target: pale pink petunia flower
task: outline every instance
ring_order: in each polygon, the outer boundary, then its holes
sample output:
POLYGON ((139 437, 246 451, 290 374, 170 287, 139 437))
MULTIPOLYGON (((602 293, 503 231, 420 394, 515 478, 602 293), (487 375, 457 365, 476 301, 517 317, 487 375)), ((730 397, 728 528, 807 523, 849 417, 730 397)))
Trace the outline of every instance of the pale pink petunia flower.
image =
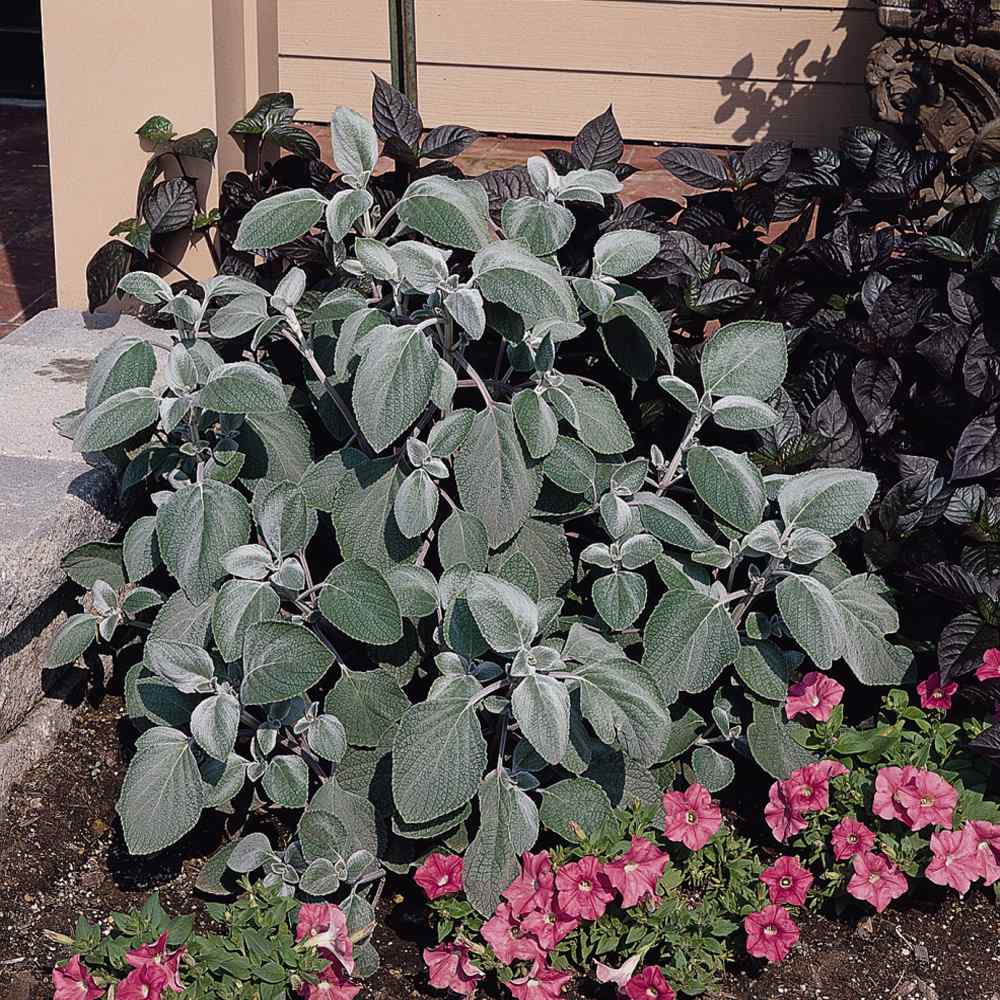
POLYGON ((575 862, 562 866, 557 873, 555 881, 558 905, 569 917, 577 917, 587 920, 595 920, 604 914, 607 904, 614 899, 611 887, 596 858, 588 855, 575 862))
POLYGON ((484 973, 472 962, 467 946, 447 942, 434 948, 424 948, 423 959, 427 967, 430 985, 438 989, 447 989, 460 995, 468 996, 474 993, 484 973))
POLYGON ((897 794, 898 800, 905 810, 910 829, 919 830, 929 825, 951 828, 954 811, 958 801, 958 791, 941 776, 929 771, 921 770, 916 773, 911 782, 900 788, 897 794))
POLYGON ((704 786, 694 782, 684 792, 670 791, 663 796, 663 808, 665 815, 665 834, 669 840, 679 842, 692 851, 700 850, 721 827, 721 809, 704 786))
POLYGON ((104 995, 104 991, 99 987, 79 955, 74 955, 63 965, 53 969, 52 976, 54 991, 54 1000, 96 1000, 104 995))
POLYGON ((604 865, 604 872, 610 883, 622 896, 622 906, 627 909, 636 905, 646 897, 655 897, 656 885, 669 861, 669 853, 659 850, 649 839, 633 836, 630 848, 623 856, 604 865))
POLYGON ((613 983, 620 987, 624 987, 627 982, 632 978, 641 960, 642 956, 638 954, 629 958, 619 967, 613 967, 596 960, 595 964, 597 981, 601 983, 613 983))
POLYGON ((820 672, 813 671, 808 673, 797 682, 789 686, 785 707, 786 716, 791 719, 800 714, 808 714, 818 721, 827 721, 836 707, 841 703, 845 689, 840 683, 820 672))
POLYGON ((783 960, 799 938, 800 934, 798 927, 782 907, 772 904, 745 917, 743 923, 744 929, 747 935, 747 952, 754 957, 763 958, 770 962, 777 962, 783 960))
POLYGON ((571 917, 559 908, 554 893, 549 893, 549 900, 544 909, 534 909, 521 918, 521 929, 524 933, 532 935, 544 952, 549 952, 562 940, 580 926, 580 922, 577 918, 571 917))
POLYGON ((118 984, 115 994, 116 1000, 161 1000, 163 992, 167 987, 167 974, 162 967, 151 963, 138 968, 134 968, 122 982, 118 984))
POLYGON ((361 990, 361 986, 354 984, 342 975, 339 967, 331 963, 320 974, 319 981, 315 984, 303 984, 298 993, 307 1000, 353 1000, 361 990))
POLYGON ((804 904, 807 893, 814 880, 813 875, 794 857, 785 855, 780 858, 762 873, 760 877, 767 887, 770 901, 775 904, 800 906, 804 904))
POLYGON ((959 831, 942 830, 931 834, 930 844, 933 857, 925 870, 925 877, 936 884, 953 888, 961 895, 965 894, 973 882, 980 877, 980 859, 978 855, 976 838, 967 826, 959 831))
POLYGON ((676 995, 673 989, 667 981, 659 967, 655 966, 647 966, 626 984, 624 992, 628 1000, 675 1000, 676 995))
POLYGON ((169 953, 167 947, 168 935, 165 931, 154 943, 140 946, 127 953, 125 957, 129 965, 135 968, 141 968, 146 965, 155 965, 163 968, 166 975, 166 984, 169 989, 175 992, 180 992, 183 988, 180 978, 180 963, 186 949, 182 947, 169 953))
POLYGON ((463 860, 461 856, 435 853, 430 855, 414 874, 414 880, 424 891, 429 900, 460 892, 462 888, 463 860))
POLYGON ((966 825, 975 843, 977 862, 977 877, 983 879, 986 886, 991 886, 1000 879, 1000 824, 996 824, 983 820, 971 820, 966 825))
POLYGON ((320 954, 328 958, 337 960, 349 976, 354 971, 353 944, 348 930, 346 916, 340 908, 334 904, 324 903, 306 903, 300 907, 297 918, 296 931, 296 941, 316 947, 320 954))
POLYGON ((978 680, 983 681, 1000 678, 1000 649, 993 648, 985 651, 981 665, 976 669, 976 676, 978 680))
POLYGON ((764 817, 776 840, 783 843, 802 830, 806 828, 807 824, 800 809, 789 799, 785 782, 776 781, 770 786, 768 803, 764 810, 764 817))
POLYGON ((854 873, 848 883, 847 890, 849 894, 860 900, 869 902, 878 912, 882 912, 892 900, 904 895, 908 887, 907 879, 901 871, 884 856, 874 852, 853 855, 852 862, 854 873))
POLYGON ((909 825, 911 821, 899 798, 900 791, 912 782, 919 770, 909 764, 903 767, 889 766, 880 768, 876 775, 874 796, 872 810, 876 816, 886 820, 897 820, 909 825))
POLYGON ((500 904, 492 917, 483 924, 481 931, 482 936, 491 947, 501 963, 509 966, 516 960, 534 961, 544 957, 538 943, 529 936, 524 936, 520 927, 512 912, 510 904, 505 902, 500 904))
POLYGON ((572 979, 572 975, 536 963, 532 970, 525 976, 509 981, 506 985, 516 1000, 558 1000, 562 995, 562 989, 572 979))
POLYGON ((953 681, 946 683, 942 683, 940 671, 935 671, 916 686, 922 708, 946 711, 951 708, 953 695, 958 691, 958 684, 953 681))
POLYGON ((873 850, 875 843, 875 833, 863 823, 851 817, 845 817, 831 830, 831 840, 834 856, 837 861, 845 860, 859 853, 863 853, 873 850))
POLYGON ((546 907, 554 885, 554 875, 547 850, 533 854, 529 852, 522 854, 522 863, 521 874, 502 892, 502 896, 509 901, 514 914, 519 916, 536 909, 542 909, 546 907))

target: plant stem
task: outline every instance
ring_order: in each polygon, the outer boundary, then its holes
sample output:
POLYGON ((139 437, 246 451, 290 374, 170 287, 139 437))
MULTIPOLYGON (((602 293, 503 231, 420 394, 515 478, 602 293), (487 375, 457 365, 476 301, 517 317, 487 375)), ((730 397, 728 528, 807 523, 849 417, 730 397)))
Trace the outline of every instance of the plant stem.
POLYGON ((688 423, 681 441, 677 448, 665 473, 656 491, 657 495, 662 495, 672 484, 686 448, 700 427, 700 423, 696 415, 692 415, 688 423))
POLYGON ((467 361, 462 353, 457 353, 455 356, 464 369, 469 374, 472 381, 480 393, 487 405, 491 409, 495 406, 495 402, 489 393, 482 379, 474 367, 467 361))

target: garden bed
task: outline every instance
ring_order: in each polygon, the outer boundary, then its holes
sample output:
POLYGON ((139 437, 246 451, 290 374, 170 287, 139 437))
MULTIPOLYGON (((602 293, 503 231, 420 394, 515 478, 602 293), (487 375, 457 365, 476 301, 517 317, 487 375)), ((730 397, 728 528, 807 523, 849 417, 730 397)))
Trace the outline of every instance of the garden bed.
MULTIPOLYGON (((52 756, 31 771, 12 798, 5 826, 9 833, 0 845, 0 937, 0 996, 5 1000, 51 1000, 51 966, 64 958, 64 950, 45 939, 43 930, 69 931, 79 914, 105 924, 109 912, 136 907, 154 890, 170 912, 200 914, 199 923, 208 922, 194 886, 201 863, 214 847, 218 832, 204 824, 176 848, 144 859, 126 855, 114 809, 125 768, 129 726, 122 718, 122 701, 113 695, 81 712, 68 739, 52 756)), ((750 959, 734 971, 711 1000, 776 1000, 780 997, 820 1000, 856 997, 860 1000, 994 1000, 1000 971, 1000 909, 990 893, 973 890, 963 901, 950 893, 909 897, 902 907, 859 919, 855 913, 841 920, 812 916, 803 919, 801 942, 785 962, 762 970, 750 959)), ((404 1000, 447 996, 428 987, 420 950, 431 941, 421 895, 412 882, 400 880, 387 886, 375 938, 383 966, 366 984, 358 1000, 404 1000)), ((567 993, 567 1000, 611 996, 589 985, 583 992, 567 993)))

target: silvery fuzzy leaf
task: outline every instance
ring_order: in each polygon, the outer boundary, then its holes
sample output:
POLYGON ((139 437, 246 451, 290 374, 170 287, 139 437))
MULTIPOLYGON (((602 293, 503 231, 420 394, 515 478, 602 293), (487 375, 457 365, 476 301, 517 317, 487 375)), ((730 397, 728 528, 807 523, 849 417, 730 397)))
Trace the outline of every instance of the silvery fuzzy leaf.
MULTIPOLYGON (((620 319, 626 319, 640 332, 647 342, 652 353, 662 355, 669 369, 673 370, 674 362, 673 348, 670 341, 667 326, 662 316, 649 301, 644 294, 625 285, 619 285, 615 300, 602 317, 602 323, 611 324, 620 319)), ((620 329, 620 323, 607 327, 607 335, 614 338, 620 329)), ((612 359, 628 373, 630 369, 619 355, 612 359)))
POLYGON ((602 497, 599 505, 602 521, 607 532, 614 539, 620 539, 627 531, 632 521, 632 510, 627 502, 614 494, 608 493, 602 497))
POLYGON ((240 717, 240 707, 238 699, 230 693, 220 692, 201 701, 193 711, 190 724, 192 736, 201 748, 214 759, 225 762, 233 750, 238 732, 240 717))
POLYGON ((580 561, 586 563, 592 564, 600 567, 610 569, 613 564, 608 545, 601 543, 593 543, 584 548, 580 555, 580 561))
POLYGON ((292 556, 284 559, 272 578, 272 582, 277 587, 297 593, 305 589, 306 585, 305 575, 300 561, 292 556))
POLYGON ((769 703, 753 700, 753 720, 747 730, 748 745, 755 761, 766 773, 779 780, 787 779, 794 770, 816 761, 815 757, 796 740, 796 735, 806 736, 807 730, 800 725, 782 719, 780 707, 769 703))
POLYGON ((269 490, 255 512, 260 530, 272 552, 279 558, 304 548, 310 535, 310 513, 307 509, 303 493, 295 484, 286 481, 277 484, 269 490))
POLYGON ((567 243, 575 227, 576 221, 572 213, 563 206, 530 197, 518 199, 512 199, 504 203, 501 215, 501 223, 506 239, 522 242, 533 255, 541 257, 553 254, 567 243))
POLYGON ((737 673, 745 685, 757 696, 773 701, 783 702, 786 696, 791 670, 780 649, 772 643, 767 641, 745 643, 741 648, 735 667, 737 673))
POLYGON ((95 452, 111 448, 126 441, 143 430, 156 423, 158 416, 158 397, 149 388, 137 387, 120 391, 108 397, 85 415, 77 427, 73 440, 74 449, 81 452, 95 452))
POLYGON ((712 407, 713 418, 718 425, 725 428, 741 431, 766 429, 777 424, 780 418, 776 411, 766 403, 749 396, 727 395, 716 401, 712 407))
POLYGON ((702 551, 711 547, 714 543, 712 539, 694 520, 682 506, 669 498, 651 493, 640 493, 635 496, 634 501, 639 509, 643 527, 654 536, 669 545, 689 551, 702 551))
MULTIPOLYGON (((212 336, 218 339, 234 339, 247 333, 259 326, 268 316, 267 299, 261 291, 238 296, 216 311, 210 321, 210 329, 212 336)), ((185 382, 189 388, 193 388, 197 380, 185 382)))
POLYGON ((354 746, 371 747, 380 746, 386 734, 393 729, 410 705, 408 699, 387 671, 381 669, 358 671, 344 669, 333 689, 327 696, 324 706, 325 712, 332 714, 343 724, 349 743, 354 746))
POLYGON ((338 764, 346 754, 348 746, 345 728, 338 718, 332 715, 324 713, 318 716, 314 721, 310 723, 306 731, 307 742, 311 750, 325 760, 338 764))
POLYGON ((294 265, 284 274, 272 294, 272 302, 276 310, 282 311, 286 308, 294 308, 302 298, 306 288, 306 273, 300 268, 294 265))
POLYGON ((745 531, 750 531, 760 523, 766 500, 762 477, 756 466, 744 455, 740 455, 720 447, 707 447, 696 445, 688 451, 686 461, 687 474, 700 499, 721 518, 745 531))
POLYGON ((241 659, 247 629, 258 622, 272 620, 277 617, 280 609, 280 599, 269 584, 252 580, 229 580, 223 585, 215 602, 212 614, 212 629, 214 639, 224 660, 231 663, 241 659))
POLYGON ((400 273, 407 283, 415 289, 425 294, 429 294, 447 281, 449 274, 448 253, 430 245, 409 240, 405 240, 393 244, 388 250, 395 260, 400 273))
POLYGON ((722 326, 706 343, 701 357, 701 373, 705 390, 716 396, 743 395, 762 400, 770 399, 781 385, 787 372, 787 344, 781 324, 752 320, 744 320, 722 326))
POLYGON ((595 491, 597 463, 592 451, 574 438, 559 436, 553 449, 545 459, 543 469, 545 476, 558 486, 570 493, 584 494, 592 498, 595 491))
POLYGON ((170 286, 163 278, 151 272, 139 271, 131 271, 119 281, 116 290, 121 294, 127 294, 148 305, 157 305, 170 301, 173 297, 173 292, 170 286))
POLYGON ((698 412, 700 405, 700 399, 695 388, 685 381, 675 376, 660 376, 657 380, 658 385, 689 412, 693 414, 698 412))
POLYGON ((387 245, 376 239, 358 237, 354 243, 354 251, 365 272, 380 281, 398 282, 400 270, 396 259, 387 245))
POLYGON ((698 746, 692 751, 691 766, 697 781, 711 793, 715 794, 730 785, 735 775, 735 765, 731 759, 719 753, 713 748, 709 746, 698 746))
POLYGON ((276 568, 276 563, 271 553, 263 546, 256 544, 239 545, 221 556, 220 562, 225 572, 233 576, 249 580, 264 580, 268 574, 276 568))
POLYGON ((442 524, 438 534, 438 553, 442 568, 446 570, 454 566, 463 565, 474 571, 486 569, 489 547, 486 528, 478 517, 460 509, 456 508, 442 524))
POLYGON ((625 539, 621 545, 621 551, 622 565, 629 570, 636 570, 654 560, 662 551, 662 547, 659 541, 649 534, 638 534, 625 539))
POLYGON ((532 389, 525 389, 513 397, 512 406, 515 421, 531 457, 536 460, 545 458, 555 447, 558 436, 558 421, 551 408, 543 397, 532 389))
POLYGON ((457 180, 441 175, 433 175, 418 179, 409 185, 397 205, 397 215, 401 222, 437 243, 476 252, 487 246, 493 239, 489 215, 489 202, 485 190, 476 180, 457 180))
POLYGON ((570 171, 561 177, 556 198, 561 201, 582 201, 602 205, 604 195, 615 194, 622 190, 623 185, 614 174, 607 170, 599 169, 578 169, 570 171))
POLYGON ((163 598, 157 591, 146 587, 139 587, 126 594, 121 603, 121 610, 130 617, 135 617, 143 612, 163 604, 163 598))
POLYGON ((786 529, 793 527, 808 527, 822 532, 832 538, 851 527, 867 510, 877 490, 878 482, 872 473, 843 469, 818 469, 792 477, 783 483, 778 493, 778 501, 786 529))
POLYGON ((359 180, 358 187, 366 186, 368 177, 374 169, 379 155, 377 135, 372 125, 361 115, 349 108, 341 106, 334 111, 331 122, 331 139, 334 162, 341 173, 359 180))
POLYGON ((486 326, 486 317, 481 294, 474 289, 457 289, 445 296, 444 305, 447 311, 455 321, 466 333, 471 340, 479 340, 485 332, 486 326))
POLYGON ((518 243, 506 240, 491 244, 478 252, 473 260, 473 276, 479 289, 487 300, 501 303, 522 317, 526 325, 531 326, 546 319, 560 319, 576 321, 578 317, 575 300, 568 282, 556 268, 535 257, 518 243))
POLYGON ((335 242, 342 242, 358 220, 374 206, 374 198, 367 190, 348 189, 336 192, 330 200, 325 211, 326 223, 330 238, 335 242))
POLYGON ((175 686, 180 692, 189 693, 209 689, 215 674, 214 663, 209 653, 200 646, 191 643, 155 638, 150 638, 147 642, 144 651, 144 662, 151 672, 175 686))
POLYGON ((582 383, 578 379, 567 377, 563 387, 574 405, 578 416, 578 434, 581 441, 595 452, 602 455, 623 453, 634 447, 632 436, 613 396, 606 390, 597 386, 582 383))
POLYGON ((136 744, 136 753, 129 765, 116 808, 121 818, 126 845, 131 854, 149 854, 163 849, 179 840, 195 826, 201 815, 204 797, 202 780, 189 738, 175 729, 159 726, 142 733, 136 744))
POLYGON ((391 645, 403 636, 402 619, 398 603, 386 579, 379 570, 357 559, 339 564, 329 573, 319 597, 319 608, 326 619, 338 629, 357 641, 378 645, 391 645))
POLYGON ((570 699, 566 685, 561 681, 542 674, 535 673, 522 678, 513 692, 511 702, 514 717, 521 729, 522 734, 542 757, 551 764, 558 764, 564 759, 569 743, 570 721, 570 699))
POLYGON ((454 395, 457 389, 458 378, 454 368, 442 358, 438 358, 434 381, 431 394, 431 400, 443 413, 451 408, 454 395))
POLYGON ((333 654, 307 627, 289 622, 277 621, 266 621, 250 625, 246 632, 244 644, 244 675, 239 696, 244 705, 265 705, 302 695, 321 680, 335 660, 333 654))
POLYGON ((97 619, 91 614, 80 613, 68 617, 59 628, 46 651, 45 665, 50 668, 58 667, 75 662, 87 650, 97 637, 97 619))
POLYGON ((781 580, 776 589, 776 599, 784 622, 792 636, 821 670, 829 670, 834 660, 842 654, 845 636, 844 625, 836 601, 828 588, 817 579, 801 575, 790 575, 781 580))
POLYGON ((425 470, 416 468, 402 482, 394 500, 394 511, 397 525, 404 536, 410 539, 421 536, 432 526, 437 513, 439 498, 438 488, 425 470))
POLYGON ((835 542, 823 533, 810 528, 795 528, 788 539, 788 557, 791 562, 801 565, 808 565, 819 561, 835 550, 836 546, 835 542))
POLYGON ((198 405, 219 413, 231 413, 240 414, 277 412, 287 408, 287 400, 282 382, 277 377, 254 362, 234 362, 217 368, 209 375, 198 395, 198 405))
POLYGON ((323 216, 326 210, 327 200, 311 188, 300 188, 276 194, 255 204, 242 219, 233 246, 234 250, 257 251, 270 249, 292 242, 310 231, 323 216))
POLYGON ((528 158, 526 166, 531 182, 541 196, 558 190, 560 179, 548 158, 544 156, 537 155, 528 158))
POLYGON ((843 631, 840 653, 862 684, 877 685, 899 684, 908 672, 913 658, 912 651, 903 646, 893 645, 884 637, 899 630, 899 618, 895 608, 884 598, 885 586, 877 577, 870 575, 858 575, 844 580, 832 587, 831 594, 838 611, 843 631))
MULTIPOLYGON (((310 862, 299 878, 299 889, 310 896, 321 897, 332 895, 340 888, 341 878, 333 862, 326 858, 320 857, 310 862)), ((355 960, 355 970, 358 964, 355 960)))
POLYGON ((622 229, 607 233, 600 237, 594 247, 594 260, 600 273, 614 277, 624 277, 639 271, 655 257, 660 248, 660 239, 656 234, 634 229, 622 229))
POLYGON ((542 802, 539 811, 539 819, 544 826, 568 842, 575 844, 580 842, 580 831, 587 836, 594 835, 611 815, 611 804, 606 792, 597 783, 585 778, 569 778, 555 783, 542 791, 542 802))
POLYGON ((151 387, 156 370, 156 359, 152 347, 146 339, 135 337, 121 337, 103 349, 94 360, 87 384, 85 408, 90 411, 115 394, 127 389, 151 387))
POLYGON ((524 553, 515 551, 505 557, 496 573, 499 578, 516 586, 526 593, 530 599, 537 602, 540 596, 540 588, 538 574, 529 558, 524 553))
POLYGON ((747 534, 743 540, 745 547, 776 557, 783 557, 785 553, 784 545, 781 540, 781 532, 778 523, 772 520, 768 520, 761 523, 747 534))
POLYGON ((587 278, 572 278, 571 282, 574 290, 583 305, 600 319, 604 317, 614 301, 615 293, 611 286, 600 281, 587 278))
POLYGON ((305 761, 300 756, 286 755, 279 755, 271 759, 268 767, 261 780, 262 789, 271 801, 280 806, 291 809, 302 809, 308 801, 309 769, 305 761))
POLYGON ((437 613, 440 603, 437 582, 431 572, 421 566, 401 565, 391 571, 387 579, 399 605, 401 614, 405 617, 416 619, 437 613))
POLYGON ((602 618, 612 630, 619 631, 630 627, 642 613, 645 607, 647 595, 647 589, 644 577, 638 573, 626 571, 617 571, 599 578, 593 584, 592 595, 596 609, 602 618))
POLYGON ((356 356, 364 352, 369 336, 373 339, 381 335, 383 327, 393 329, 387 323, 388 316, 380 310, 364 307, 352 313, 342 322, 334 353, 334 381, 338 384, 346 381, 349 375, 350 363, 356 356))
POLYGON ((483 636, 495 651, 505 653, 514 653, 520 649, 529 647, 538 631, 538 612, 536 604, 518 587, 482 572, 472 576, 466 589, 466 599, 477 624, 483 636))
POLYGON ((258 832, 253 832, 241 838, 235 845, 229 857, 228 866, 231 870, 243 874, 247 874, 254 871, 269 862, 275 856, 274 851, 266 834, 258 832))

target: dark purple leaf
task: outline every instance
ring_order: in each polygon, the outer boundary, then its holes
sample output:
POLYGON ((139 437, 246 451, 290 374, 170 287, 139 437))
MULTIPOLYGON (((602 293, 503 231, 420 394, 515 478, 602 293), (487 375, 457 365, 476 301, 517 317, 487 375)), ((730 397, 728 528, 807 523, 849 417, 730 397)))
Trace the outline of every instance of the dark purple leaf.
POLYGON ((847 129, 842 136, 841 147, 842 154, 858 171, 865 172, 868 168, 876 148, 883 135, 876 129, 865 126, 858 126, 847 129))
POLYGON ((400 144, 402 149, 416 150, 423 128, 421 116, 408 97, 379 76, 372 74, 376 77, 372 103, 372 118, 376 134, 384 141, 396 140, 400 144))
POLYGON ((862 441, 860 431, 836 389, 832 389, 828 395, 813 412, 806 426, 808 432, 819 434, 828 441, 817 457, 818 464, 831 467, 854 468, 859 466, 862 455, 862 441))
POLYGON ((736 310, 752 301, 755 293, 753 288, 737 280, 729 278, 719 278, 707 281, 703 284, 696 301, 688 306, 697 314, 706 318, 716 318, 736 310))
POLYGON ((791 162, 791 145, 783 142, 766 141, 755 144, 744 152, 740 161, 740 167, 745 178, 750 180, 757 179, 770 183, 780 180, 786 174, 791 162))
POLYGON ((156 184, 145 200, 143 207, 143 216, 148 223, 153 234, 160 235, 177 231, 189 225, 197 208, 197 192, 193 182, 182 176, 156 184))
POLYGON ((472 178, 483 186, 489 198, 491 214, 498 216, 503 205, 507 200, 537 195, 525 166, 516 166, 487 172, 472 178))
POLYGON ((656 158, 665 169, 679 179, 697 188, 710 190, 725 187, 732 183, 722 159, 704 150, 692 147, 676 147, 667 150, 656 158))
POLYGON ((572 152, 583 168, 590 169, 600 169, 613 170, 621 158, 624 148, 622 136, 610 104, 607 110, 584 125, 572 144, 572 152))
POLYGON ((446 159, 457 156, 481 135, 478 131, 459 125, 442 125, 431 130, 424 139, 420 152, 421 158, 438 159, 446 159))
POLYGON ((306 129, 290 124, 277 124, 266 131, 264 138, 284 149, 307 160, 320 159, 321 151, 318 142, 306 129))
POLYGON ((88 309, 92 312, 112 298, 119 282, 129 271, 141 269, 146 259, 132 247, 120 240, 112 240, 102 246, 89 261, 86 270, 86 277, 88 293, 88 309))
POLYGON ((907 579, 916 586, 936 595, 963 605, 974 605, 978 597, 982 595, 982 590, 975 576, 960 566, 950 563, 938 562, 920 566, 906 573, 907 579))
POLYGON ((964 429, 959 440, 953 460, 952 479, 957 480, 975 478, 988 475, 1000 468, 1000 428, 997 415, 993 414, 975 418, 964 429))
POLYGON ((861 360, 852 374, 852 388, 855 404, 867 421, 871 422, 888 404, 901 383, 901 374, 898 363, 893 358, 883 359, 874 358, 861 360))
POLYGON ((964 612, 955 617, 944 627, 937 646, 939 664, 944 681, 971 673, 981 665, 985 651, 1000 645, 1000 630, 984 622, 978 613, 964 612))
POLYGON ((293 94, 286 92, 277 92, 261 96, 250 111, 232 126, 229 134, 261 135, 269 118, 277 112, 283 113, 295 107, 293 94))
POLYGON ((215 133, 209 128, 204 128, 193 133, 180 137, 173 142, 172 150, 179 155, 202 159, 210 162, 214 160, 218 147, 218 139, 215 133))
POLYGON ((572 170, 581 169, 582 165, 573 153, 567 150, 554 148, 542 150, 543 154, 549 161, 558 174, 564 175, 572 170))
POLYGON ((1000 763, 1000 724, 994 724, 993 726, 971 741, 968 745, 982 756, 996 764, 1000 763))
POLYGON ((929 314, 935 295, 934 289, 920 287, 907 281, 899 281, 883 290, 875 304, 869 320, 871 328, 879 343, 886 344, 903 339, 929 314))

